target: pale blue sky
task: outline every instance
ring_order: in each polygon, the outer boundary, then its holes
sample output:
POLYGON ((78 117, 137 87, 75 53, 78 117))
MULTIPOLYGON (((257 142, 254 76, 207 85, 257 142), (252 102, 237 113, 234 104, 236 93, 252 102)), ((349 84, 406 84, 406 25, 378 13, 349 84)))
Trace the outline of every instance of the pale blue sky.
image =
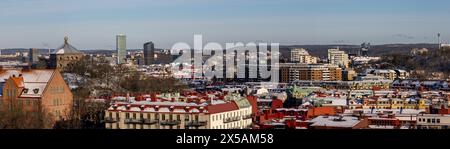
POLYGON ((115 49, 115 34, 123 33, 127 35, 128 48, 141 48, 144 42, 153 41, 157 48, 169 48, 176 42, 192 42, 194 34, 203 34, 205 41, 226 42, 246 42, 255 41, 278 42, 285 45, 300 44, 359 44, 366 41, 374 44, 395 43, 429 43, 436 42, 436 34, 440 32, 444 41, 450 42, 450 1, 446 0, 189 0, 71 0, 0 0, 0 48, 27 48, 31 47, 44 48, 48 47, 55 48, 62 45, 64 35, 69 35, 72 44, 80 49, 115 49))

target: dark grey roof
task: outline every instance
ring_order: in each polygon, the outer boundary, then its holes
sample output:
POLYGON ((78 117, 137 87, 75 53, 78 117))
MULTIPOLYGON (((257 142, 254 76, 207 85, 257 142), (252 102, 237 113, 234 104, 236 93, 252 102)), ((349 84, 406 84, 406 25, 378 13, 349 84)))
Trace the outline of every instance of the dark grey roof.
POLYGON ((68 43, 68 39, 67 35, 64 39, 65 41, 63 45, 55 50, 53 54, 82 54, 82 52, 81 52, 74 47, 68 43))

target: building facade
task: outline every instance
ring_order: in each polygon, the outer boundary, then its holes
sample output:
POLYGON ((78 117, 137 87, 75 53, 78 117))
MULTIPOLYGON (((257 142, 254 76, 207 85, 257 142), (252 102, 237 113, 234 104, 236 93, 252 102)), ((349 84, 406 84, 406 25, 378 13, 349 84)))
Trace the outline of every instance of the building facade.
POLYGON ((149 65, 154 64, 155 51, 153 42, 148 42, 144 44, 144 52, 143 50, 144 63, 145 65, 149 65))
POLYGON ((247 99, 243 97, 232 96, 226 97, 222 100, 211 96, 211 99, 206 100, 192 96, 178 96, 157 96, 149 97, 144 101, 139 101, 119 102, 114 104, 106 111, 105 118, 106 128, 109 129, 243 129, 251 127, 252 123, 252 107, 247 99))
POLYGON ((342 69, 335 65, 327 64, 310 64, 288 63, 283 63, 281 64, 280 65, 280 81, 285 83, 289 83, 298 80, 302 80, 323 81, 341 81, 342 79, 342 69))
POLYGON ((69 44, 68 40, 69 40, 67 36, 64 39, 64 43, 61 47, 57 48, 54 52, 50 54, 50 62, 49 67, 52 69, 57 69, 62 70, 73 62, 75 62, 81 60, 83 57, 83 53, 76 49, 76 48, 69 44))
POLYGON ((122 34, 118 34, 120 35, 116 35, 116 43, 117 59, 117 64, 121 64, 126 63, 126 54, 127 56, 126 49, 126 35, 122 34))
POLYGON ((349 59, 348 54, 345 53, 345 51, 342 51, 338 49, 329 49, 328 52, 328 62, 331 64, 337 65, 341 67, 348 68, 349 66, 349 59))
POLYGON ((449 129, 450 127, 450 115, 434 114, 422 114, 417 116, 417 128, 420 129, 449 129))
MULTIPOLYGON (((1 96, 2 110, 12 110, 17 109, 29 112, 39 113, 44 112, 43 114, 47 115, 52 122, 62 119, 67 118, 68 113, 69 114, 73 104, 73 96, 68 86, 65 82, 61 74, 57 69, 47 70, 23 70, 9 69, 0 71, 0 84, 3 84, 3 95, 1 96)), ((51 128, 52 124, 46 124, 46 128, 51 128)))
POLYGON ((39 54, 38 49, 34 48, 30 48, 32 49, 29 49, 28 58, 28 62, 31 64, 33 64, 39 61, 38 56, 39 54))
POLYGON ((318 60, 318 58, 310 55, 305 49, 294 49, 292 50, 291 51, 291 61, 294 62, 302 63, 307 64, 316 64, 318 60))

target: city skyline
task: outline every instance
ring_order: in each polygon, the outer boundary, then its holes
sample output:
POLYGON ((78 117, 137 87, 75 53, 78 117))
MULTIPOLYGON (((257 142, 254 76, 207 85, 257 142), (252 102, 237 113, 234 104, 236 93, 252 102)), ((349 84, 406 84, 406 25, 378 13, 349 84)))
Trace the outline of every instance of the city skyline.
POLYGON ((205 42, 274 42, 284 45, 325 44, 351 44, 358 45, 363 42, 369 42, 373 44, 406 43, 437 43, 437 33, 441 33, 441 40, 445 43, 450 42, 450 21, 443 18, 450 16, 450 10, 445 8, 450 2, 441 0, 426 1, 422 0, 377 1, 337 0, 305 0, 295 1, 291 0, 273 1, 225 1, 221 0, 215 1, 195 0, 187 2, 178 0, 168 2, 135 0, 124 2, 116 0, 110 1, 66 1, 62 2, 51 0, 29 1, 16 1, 6 0, 0 7, 0 49, 7 48, 56 48, 62 43, 61 38, 67 35, 71 37, 72 44, 82 49, 115 49, 115 35, 122 33, 127 35, 127 48, 132 49, 141 49, 143 44, 149 41, 154 42, 156 48, 169 48, 177 42, 183 42, 192 43, 194 34, 203 34, 205 42))

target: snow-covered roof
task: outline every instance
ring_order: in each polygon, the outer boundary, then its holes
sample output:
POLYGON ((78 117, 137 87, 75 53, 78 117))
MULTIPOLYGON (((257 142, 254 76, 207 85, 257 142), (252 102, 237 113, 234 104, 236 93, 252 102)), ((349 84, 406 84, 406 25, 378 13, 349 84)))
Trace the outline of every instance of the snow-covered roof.
POLYGON ((0 82, 4 82, 11 77, 14 76, 19 78, 21 77, 24 79, 18 79, 20 86, 24 88, 24 90, 21 94, 20 97, 41 97, 43 93, 55 72, 55 70, 30 70, 24 71, 17 69, 6 69, 8 70, 1 71, 0 74, 0 82))
POLYGON ((354 126, 360 122, 361 121, 357 119, 359 118, 347 116, 342 117, 334 116, 320 116, 311 120, 312 123, 314 123, 310 126, 315 126, 334 127, 339 127, 350 128, 354 126))
POLYGON ((56 51, 52 54, 59 54, 57 55, 62 54, 81 54, 83 53, 79 51, 74 47, 68 43, 68 37, 65 37, 64 40, 65 40, 64 44, 60 47, 56 49, 56 51))

